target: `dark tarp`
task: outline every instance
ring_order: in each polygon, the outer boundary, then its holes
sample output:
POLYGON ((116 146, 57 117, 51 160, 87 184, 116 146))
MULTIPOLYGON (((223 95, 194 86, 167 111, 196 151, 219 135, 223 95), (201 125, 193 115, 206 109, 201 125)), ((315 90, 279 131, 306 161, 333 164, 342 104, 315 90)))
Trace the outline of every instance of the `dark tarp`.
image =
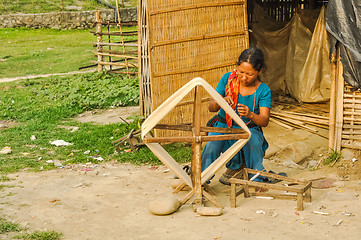
POLYGON ((341 43, 340 54, 343 67, 343 76, 347 83, 348 83, 356 89, 361 89, 361 0, 349 0, 345 1, 337 0, 329 0, 326 13, 326 30, 331 34, 334 39, 331 42, 331 48, 330 55, 335 51, 335 39, 341 43))
POLYGON ((272 19, 259 5, 254 5, 254 22, 252 26, 252 36, 256 44, 264 51, 266 68, 262 75, 262 80, 270 87, 273 92, 280 90, 282 91, 287 90, 296 99, 300 102, 316 102, 328 100, 330 95, 331 71, 331 65, 329 59, 329 44, 327 32, 325 28, 325 10, 304 10, 300 12, 296 12, 291 21, 284 25, 272 19))

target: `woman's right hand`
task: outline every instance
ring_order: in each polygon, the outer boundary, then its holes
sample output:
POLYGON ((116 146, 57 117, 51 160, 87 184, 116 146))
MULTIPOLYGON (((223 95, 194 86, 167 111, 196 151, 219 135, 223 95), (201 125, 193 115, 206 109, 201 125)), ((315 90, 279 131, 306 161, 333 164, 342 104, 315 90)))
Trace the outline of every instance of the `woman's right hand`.
POLYGON ((225 99, 224 100, 231 106, 233 106, 234 102, 232 98, 230 97, 232 96, 227 96, 223 98, 225 99))

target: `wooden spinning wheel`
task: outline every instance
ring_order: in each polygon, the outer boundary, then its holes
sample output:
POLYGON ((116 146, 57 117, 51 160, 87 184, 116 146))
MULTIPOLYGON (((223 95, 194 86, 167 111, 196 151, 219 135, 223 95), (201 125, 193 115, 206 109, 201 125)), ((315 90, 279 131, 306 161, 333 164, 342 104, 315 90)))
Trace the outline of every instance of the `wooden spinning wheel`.
POLYGON ((206 181, 212 177, 218 169, 228 162, 247 142, 251 135, 251 133, 240 117, 235 112, 226 102, 206 81, 201 78, 194 78, 171 96, 162 104, 146 119, 141 128, 142 132, 141 135, 143 141, 154 154, 183 181, 185 185, 189 185, 192 189, 180 203, 185 204, 194 195, 193 203, 197 205, 203 205, 203 196, 218 207, 222 206, 201 186, 207 186, 206 181), (201 126, 201 99, 199 91, 202 86, 221 107, 242 129, 206 127, 201 126), (188 125, 167 125, 158 123, 166 115, 194 88, 194 106, 192 124, 188 125), (181 167, 164 149, 159 143, 187 142, 192 144, 191 177, 185 173, 181 167), (225 152, 205 170, 201 173, 201 150, 202 142, 211 141, 218 141, 221 140, 238 140, 225 152), (150 133, 151 129, 160 129, 186 131, 193 131, 192 136, 176 137, 152 137, 150 133), (214 132, 223 133, 223 135, 207 136, 204 134, 207 132, 214 132))

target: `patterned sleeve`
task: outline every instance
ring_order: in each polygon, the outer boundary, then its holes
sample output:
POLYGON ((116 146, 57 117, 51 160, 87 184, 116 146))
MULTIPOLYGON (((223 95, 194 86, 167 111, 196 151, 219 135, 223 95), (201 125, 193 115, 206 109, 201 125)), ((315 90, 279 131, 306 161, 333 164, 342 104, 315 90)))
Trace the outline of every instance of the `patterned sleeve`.
POLYGON ((271 91, 269 87, 264 83, 262 83, 264 86, 261 92, 259 99, 259 107, 266 107, 271 108, 271 91))

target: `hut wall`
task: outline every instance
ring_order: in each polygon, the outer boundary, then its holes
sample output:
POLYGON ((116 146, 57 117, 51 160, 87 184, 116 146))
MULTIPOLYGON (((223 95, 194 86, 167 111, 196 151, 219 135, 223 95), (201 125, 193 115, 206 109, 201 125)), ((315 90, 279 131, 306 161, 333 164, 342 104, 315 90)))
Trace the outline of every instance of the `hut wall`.
MULTIPOLYGON (((227 1, 209 0, 140 0, 139 5, 141 9, 139 14, 141 47, 139 66, 139 75, 142 99, 141 107, 143 113, 146 117, 176 91, 193 78, 200 77, 215 87, 223 74, 235 68, 235 63, 239 55, 248 45, 248 31, 246 5, 246 1, 225 0, 227 1)), ((192 122, 193 108, 193 93, 186 96, 181 103, 166 116, 162 123, 167 124, 184 124, 192 122)), ((202 124, 204 125, 214 113, 208 111, 209 96, 203 90, 202 95, 202 124)), ((157 136, 163 136, 163 132, 156 132, 157 136)), ((180 135, 172 131, 171 135, 180 135)), ((169 136, 169 130, 166 135, 169 136)))

